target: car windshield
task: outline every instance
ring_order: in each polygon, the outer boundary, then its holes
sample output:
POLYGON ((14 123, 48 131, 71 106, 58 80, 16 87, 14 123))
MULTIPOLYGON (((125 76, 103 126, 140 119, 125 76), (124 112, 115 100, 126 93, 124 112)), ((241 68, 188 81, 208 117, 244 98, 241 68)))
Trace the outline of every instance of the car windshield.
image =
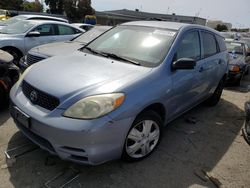
POLYGON ((95 27, 94 28, 84 33, 78 37, 73 40, 73 41, 81 43, 85 43, 85 44, 91 41, 106 31, 109 28, 95 27))
POLYGON ((172 30, 153 28, 149 27, 135 26, 117 26, 104 34, 92 42, 87 47, 93 51, 99 52, 107 54, 112 54, 113 57, 117 56, 131 61, 138 62, 141 66, 154 67, 158 65, 162 62, 166 55, 173 41, 177 31, 172 30))
POLYGON ((21 34, 26 32, 35 25, 35 24, 28 21, 19 21, 15 23, 7 26, 2 29, 1 30, 0 32, 6 34, 21 34))
POLYGON ((231 42, 226 42, 226 46, 229 53, 242 54, 243 54, 243 48, 241 43, 231 42))
POLYGON ((8 25, 15 23, 22 20, 25 20, 27 18, 24 16, 15 16, 15 17, 8 19, 2 22, 1 24, 8 25))

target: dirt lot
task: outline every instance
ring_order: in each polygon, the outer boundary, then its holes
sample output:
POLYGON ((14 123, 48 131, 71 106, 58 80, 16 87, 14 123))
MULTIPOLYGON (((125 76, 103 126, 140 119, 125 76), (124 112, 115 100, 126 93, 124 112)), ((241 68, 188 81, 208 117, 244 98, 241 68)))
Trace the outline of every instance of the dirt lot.
MULTIPOLYGON (((222 101, 215 107, 209 108, 201 105, 177 119, 165 128, 162 141, 155 153, 148 158, 140 162, 134 163, 126 163, 122 161, 113 161, 100 166, 93 167, 87 166, 82 166, 68 162, 63 161, 38 148, 30 142, 18 131, 8 113, 8 109, 0 113, 0 188, 17 187, 56 187, 131 187, 215 187, 211 180, 206 178, 202 171, 209 172, 212 178, 224 187, 249 187, 250 183, 250 146, 246 143, 241 135, 241 129, 244 123, 244 113, 243 108, 245 101, 250 99, 250 78, 246 78, 241 87, 237 88, 229 88, 223 91, 222 101), (24 145, 15 160, 10 160, 6 161, 4 151, 17 147, 24 145), (27 151, 26 153, 22 154, 23 151, 27 151)), ((14 152, 18 153, 16 149, 14 152)))

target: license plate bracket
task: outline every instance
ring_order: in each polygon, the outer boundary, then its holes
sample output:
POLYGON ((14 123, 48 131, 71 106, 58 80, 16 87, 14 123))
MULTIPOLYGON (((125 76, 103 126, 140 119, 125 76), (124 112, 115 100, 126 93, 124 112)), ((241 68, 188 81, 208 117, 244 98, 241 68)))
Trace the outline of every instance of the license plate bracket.
POLYGON ((17 121, 18 122, 25 127, 29 129, 30 129, 30 116, 29 116, 16 107, 14 107, 15 114, 15 118, 17 121))

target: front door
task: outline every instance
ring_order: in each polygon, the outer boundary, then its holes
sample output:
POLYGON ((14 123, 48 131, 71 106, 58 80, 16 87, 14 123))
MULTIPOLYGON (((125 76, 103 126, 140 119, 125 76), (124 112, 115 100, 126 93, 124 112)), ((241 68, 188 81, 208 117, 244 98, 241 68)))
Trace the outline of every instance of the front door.
POLYGON ((199 81, 201 75, 200 70, 204 63, 201 59, 201 48, 199 30, 193 30, 188 32, 184 33, 183 37, 177 48, 174 60, 175 61, 182 58, 190 58, 196 60, 196 65, 194 69, 188 70, 175 70, 172 75, 173 90, 173 95, 168 107, 170 115, 173 117, 186 110, 192 106, 195 102, 200 93, 201 88, 204 87, 202 82, 199 81))
POLYGON ((31 32, 34 31, 38 31, 40 34, 40 36, 34 36, 32 37, 26 36, 24 40, 25 40, 25 45, 26 53, 32 48, 40 45, 49 43, 54 42, 56 42, 56 37, 54 28, 53 24, 42 24, 44 25, 40 25, 33 29, 31 32))

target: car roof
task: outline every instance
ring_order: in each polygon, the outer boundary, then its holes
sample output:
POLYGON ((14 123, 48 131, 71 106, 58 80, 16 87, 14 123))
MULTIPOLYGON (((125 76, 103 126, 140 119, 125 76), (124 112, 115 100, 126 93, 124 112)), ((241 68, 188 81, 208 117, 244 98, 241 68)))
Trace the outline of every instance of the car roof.
POLYGON ((83 23, 71 23, 72 25, 83 26, 94 26, 94 25, 83 23))
POLYGON ((132 22, 128 22, 120 25, 140 26, 151 27, 155 27, 159 28, 168 29, 178 30, 182 27, 188 25, 188 24, 174 22, 158 21, 134 21, 132 22))
POLYGON ((56 24, 69 26, 79 30, 83 32, 84 32, 86 31, 82 29, 73 25, 71 25, 71 24, 58 21, 50 20, 41 20, 37 19, 39 20, 24 20, 22 21, 29 22, 30 22, 37 25, 42 24, 56 24))
POLYGON ((114 26, 101 25, 95 25, 94 28, 99 29, 103 29, 107 30, 112 28, 114 26))
POLYGON ((120 25, 137 26, 154 27, 158 28, 174 30, 179 30, 183 28, 190 28, 190 29, 194 28, 203 29, 214 33, 222 37, 219 32, 215 30, 205 26, 194 24, 190 24, 177 22, 159 21, 135 21, 131 22, 127 22, 120 25))
POLYGON ((24 17, 28 19, 33 18, 37 18, 37 19, 41 18, 41 19, 45 18, 52 19, 61 20, 59 21, 67 22, 68 24, 68 20, 62 18, 51 16, 42 15, 38 15, 34 14, 35 15, 31 14, 23 14, 15 16, 17 17, 21 16, 19 17, 24 17))

